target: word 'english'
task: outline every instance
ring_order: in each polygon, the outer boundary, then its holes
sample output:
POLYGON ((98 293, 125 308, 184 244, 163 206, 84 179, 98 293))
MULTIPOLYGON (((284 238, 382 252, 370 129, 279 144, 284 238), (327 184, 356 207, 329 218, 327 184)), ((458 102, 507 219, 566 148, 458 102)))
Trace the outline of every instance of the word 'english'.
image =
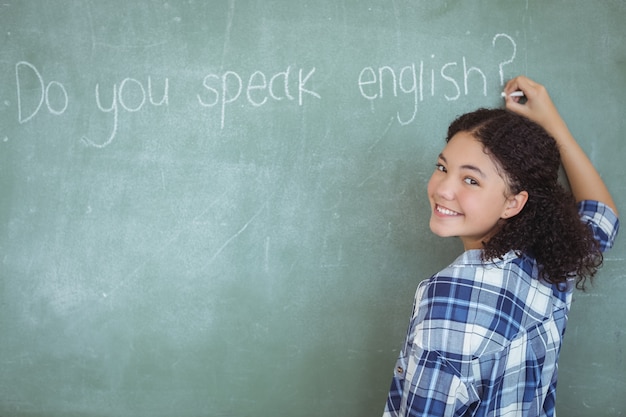
MULTIPOLYGON (((357 80, 358 89, 362 97, 372 102, 391 96, 398 98, 400 93, 410 96, 413 105, 411 113, 403 117, 398 111, 395 118, 402 125, 408 125, 414 121, 418 112, 418 104, 425 101, 429 97, 442 96, 448 101, 457 101, 462 95, 466 96, 473 92, 480 91, 483 96, 487 96, 487 75, 480 67, 471 65, 466 56, 462 57, 461 62, 455 61, 445 63, 441 65, 434 64, 434 53, 429 60, 420 60, 418 64, 414 62, 403 67, 398 70, 386 65, 375 67, 369 66, 362 69, 357 80)), ((502 39, 509 43, 512 50, 511 56, 498 63, 498 70, 500 77, 500 86, 504 86, 504 67, 514 61, 517 49, 515 41, 508 34, 496 34, 492 40, 492 48, 502 39)))

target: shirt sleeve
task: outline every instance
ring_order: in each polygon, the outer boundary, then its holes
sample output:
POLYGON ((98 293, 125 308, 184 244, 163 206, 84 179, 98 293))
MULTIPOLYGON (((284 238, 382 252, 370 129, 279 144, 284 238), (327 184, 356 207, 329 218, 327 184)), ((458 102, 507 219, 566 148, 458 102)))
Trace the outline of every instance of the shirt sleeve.
POLYGON ((601 202, 589 200, 578 202, 579 211, 581 216, 581 220, 589 225, 593 232, 595 239, 599 242, 601 250, 604 252, 612 247, 616 238, 619 228, 619 221, 616 215, 611 208, 601 202))

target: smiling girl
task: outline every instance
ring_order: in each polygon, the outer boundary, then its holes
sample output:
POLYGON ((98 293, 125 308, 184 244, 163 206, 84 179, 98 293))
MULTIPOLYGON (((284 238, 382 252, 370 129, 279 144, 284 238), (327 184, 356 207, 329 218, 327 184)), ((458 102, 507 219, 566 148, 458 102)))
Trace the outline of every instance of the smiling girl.
POLYGON ((569 131, 543 86, 525 77, 517 77, 506 84, 506 109, 482 109, 459 117, 449 128, 446 145, 438 157, 435 170, 428 184, 428 194, 431 205, 430 229, 439 237, 458 236, 466 249, 451 265, 418 286, 407 337, 397 363, 383 416, 518 416, 554 416, 558 358, 574 287, 583 288, 602 264, 602 252, 612 246, 618 230, 617 208, 602 179, 569 131), (561 163, 569 180, 571 192, 559 185, 558 174, 561 163), (523 103, 509 94, 521 90, 527 100, 523 103))

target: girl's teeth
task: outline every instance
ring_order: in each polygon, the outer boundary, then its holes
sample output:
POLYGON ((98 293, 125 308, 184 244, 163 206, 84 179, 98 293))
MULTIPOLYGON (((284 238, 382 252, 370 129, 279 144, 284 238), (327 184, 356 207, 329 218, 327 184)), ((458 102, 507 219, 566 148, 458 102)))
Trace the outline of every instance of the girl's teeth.
POLYGON ((437 207, 437 211, 443 214, 448 215, 456 215, 459 214, 451 210, 438 206, 437 207))

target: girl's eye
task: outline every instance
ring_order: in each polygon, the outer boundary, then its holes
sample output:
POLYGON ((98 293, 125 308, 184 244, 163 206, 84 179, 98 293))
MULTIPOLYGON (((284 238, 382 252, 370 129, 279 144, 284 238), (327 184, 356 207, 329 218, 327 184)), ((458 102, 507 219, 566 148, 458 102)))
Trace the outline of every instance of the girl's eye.
POLYGON ((442 164, 438 163, 436 165, 436 170, 439 171, 444 172, 444 173, 448 171, 446 169, 442 164))
POLYGON ((470 177, 466 177, 464 180, 465 183, 469 185, 479 185, 477 181, 470 177))

